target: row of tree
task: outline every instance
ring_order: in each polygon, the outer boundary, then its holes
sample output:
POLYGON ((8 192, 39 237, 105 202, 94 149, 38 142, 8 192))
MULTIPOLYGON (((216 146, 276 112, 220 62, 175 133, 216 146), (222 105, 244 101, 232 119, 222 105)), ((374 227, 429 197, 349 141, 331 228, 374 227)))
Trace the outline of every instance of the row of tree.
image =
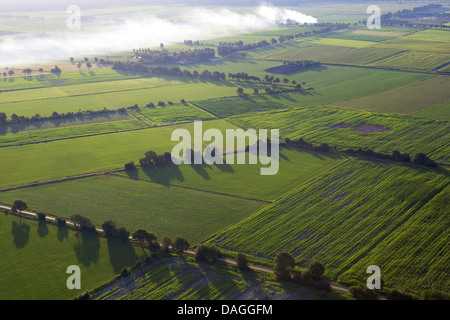
POLYGON ((340 150, 336 147, 332 147, 325 143, 322 143, 318 145, 313 145, 312 143, 305 141, 302 137, 296 140, 292 140, 289 138, 285 138, 283 143, 279 145, 283 145, 300 148, 307 148, 311 149, 315 151, 323 152, 336 151, 344 153, 353 156, 357 156, 368 157, 407 163, 412 162, 416 164, 425 166, 430 167, 436 167, 438 166, 437 162, 429 158, 426 154, 422 153, 417 153, 413 159, 406 153, 403 154, 395 149, 391 154, 380 153, 367 148, 367 149, 358 148, 354 149, 351 148, 340 150))
POLYGON ((77 117, 84 116, 90 116, 94 115, 114 113, 121 112, 126 112, 125 108, 120 108, 115 110, 111 110, 106 108, 99 110, 87 110, 75 112, 59 113, 55 111, 49 116, 41 116, 40 114, 36 114, 30 117, 24 116, 20 116, 14 113, 8 118, 4 112, 0 112, 0 125, 5 124, 16 124, 28 122, 33 121, 43 121, 60 119, 77 117))

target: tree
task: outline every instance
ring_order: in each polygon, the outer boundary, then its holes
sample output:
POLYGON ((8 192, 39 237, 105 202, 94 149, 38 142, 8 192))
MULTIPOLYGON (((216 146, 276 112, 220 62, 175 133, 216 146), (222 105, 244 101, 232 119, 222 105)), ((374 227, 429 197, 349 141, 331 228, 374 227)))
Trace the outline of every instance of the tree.
POLYGON ((42 76, 43 70, 44 72, 43 68, 39 68, 39 72, 41 73, 42 76))
POLYGON ((132 238, 139 242, 142 245, 147 240, 149 235, 147 231, 143 229, 138 229, 133 233, 132 238))
POLYGON ((240 87, 235 91, 239 94, 237 95, 241 95, 244 94, 244 89, 241 87, 240 87))
POLYGON ((162 240, 163 250, 164 252, 168 252, 171 245, 172 245, 172 241, 169 237, 165 236, 165 238, 164 236, 162 240))
POLYGON ((349 288, 349 290, 353 297, 358 300, 376 300, 378 299, 378 295, 372 290, 368 289, 367 287, 363 289, 360 287, 357 286, 353 286, 349 288))
POLYGON ((162 43, 160 43, 160 48, 163 49, 164 48, 164 44, 162 43))
POLYGON ((73 213, 69 218, 75 225, 76 228, 77 226, 80 230, 85 231, 95 231, 95 227, 92 223, 90 219, 81 215, 78 213, 73 213))
POLYGON ((173 242, 172 248, 174 249, 176 253, 181 254, 188 249, 189 249, 190 245, 190 243, 185 239, 179 236, 176 236, 173 242))
POLYGON ((295 261, 293 257, 288 253, 283 251, 278 253, 275 258, 275 276, 277 280, 282 281, 290 281, 291 279, 289 269, 293 268, 295 265, 295 261))
POLYGON ((117 231, 116 236, 117 234, 117 238, 124 241, 128 241, 130 234, 130 232, 123 227, 120 227, 117 231))
POLYGON ((314 280, 320 280, 325 272, 325 268, 319 261, 315 260, 309 264, 309 265, 308 269, 313 277, 314 280))
POLYGON ((79 70, 80 71, 82 63, 81 65, 81 62, 78 62, 77 65, 77 67, 79 70))
POLYGON ((109 221, 105 221, 102 225, 103 232, 105 233, 106 237, 114 237, 117 235, 117 231, 116 224, 111 220, 107 220, 109 221))
POLYGON ((249 269, 248 262, 245 254, 241 253, 237 253, 236 256, 236 265, 238 269, 243 271, 249 269))
POLYGON ((254 94, 259 94, 259 92, 258 88, 254 88, 254 90, 253 88, 254 94))
POLYGON ((92 66, 92 65, 89 61, 88 63, 87 61, 86 66, 88 69, 89 71, 90 69, 92 66))
POLYGON ((199 261, 203 261, 214 262, 217 258, 218 257, 220 252, 219 251, 214 245, 210 246, 211 245, 206 245, 200 244, 197 249, 195 256, 195 259, 199 261))
POLYGON ((134 162, 132 161, 130 162, 125 164, 125 166, 124 166, 127 171, 131 171, 136 170, 136 166, 134 162))
POLYGON ((13 70, 9 70, 8 73, 8 74, 11 78, 15 73, 13 70))
POLYGON ((22 200, 16 200, 13 202, 12 211, 15 212, 19 211, 19 216, 21 219, 21 213, 28 208, 27 204, 22 200))

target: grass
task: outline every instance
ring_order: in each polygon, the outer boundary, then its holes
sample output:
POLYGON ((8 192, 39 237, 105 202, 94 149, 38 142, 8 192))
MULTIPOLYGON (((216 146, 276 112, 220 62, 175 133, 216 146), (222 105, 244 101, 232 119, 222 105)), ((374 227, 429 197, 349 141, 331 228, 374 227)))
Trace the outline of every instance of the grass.
POLYGON ((149 253, 123 242, 107 240, 91 233, 81 233, 47 224, 22 218, 21 223, 18 217, 1 213, 0 218, 0 244, 2 255, 0 262, 0 268, 2 276, 0 280, 0 299, 5 300, 47 300, 70 299, 87 290, 91 290, 114 278, 125 266, 132 265, 141 256, 149 253), (81 270, 81 289, 69 290, 66 285, 66 280, 70 275, 66 273, 67 267, 71 265, 78 265, 81 270))
MULTIPOLYGON (((178 128, 186 128, 192 130, 192 124, 170 126, 102 135, 55 141, 47 143, 26 145, 18 147, 14 146, 1 149, 0 167, 1 185, 2 187, 35 181, 39 181, 89 172, 95 172, 122 167, 126 163, 130 161, 138 161, 146 151, 152 150, 158 153, 169 151, 178 143, 171 140, 172 131, 178 128)), ((237 128, 224 120, 217 121, 208 121, 203 123, 204 129, 215 128, 220 130, 237 128)))
POLYGON ((366 33, 366 34, 351 32, 335 32, 328 34, 321 37, 328 38, 338 39, 351 40, 362 41, 377 42, 382 41, 393 38, 393 36, 391 35, 382 34, 382 35, 374 33, 375 34, 366 33))
MULTIPOLYGON (((60 216, 67 217, 76 212, 91 218, 96 225, 100 225, 107 220, 114 220, 118 226, 123 226, 131 231, 143 228, 155 233, 161 241, 164 235, 173 238, 178 235, 183 236, 193 245, 211 236, 220 230, 248 215, 262 206, 263 202, 237 198, 214 193, 170 186, 108 175, 97 176, 13 190, 0 193, 0 198, 3 203, 11 204, 16 199, 22 199, 34 210, 60 216)), ((177 171, 171 173, 176 176, 177 171)))
MULTIPOLYGON (((338 279, 341 274, 346 271, 353 276, 359 274, 359 280, 365 273, 367 264, 357 264, 361 259, 370 264, 381 263, 376 259, 366 259, 370 254, 389 241, 391 235, 406 229, 406 224, 441 190, 450 183, 448 172, 435 172, 426 169, 380 162, 354 159, 328 172, 311 182, 291 192, 276 202, 253 215, 221 232, 209 242, 227 250, 245 252, 258 258, 273 259, 277 252, 284 250, 291 253, 300 267, 306 267, 313 259, 317 259, 323 263, 326 269, 326 275, 333 279, 338 279)), ((427 277, 427 272, 441 271, 432 276, 445 278, 445 265, 438 259, 428 260, 429 268, 423 268, 423 273, 411 272, 401 276, 405 281, 404 285, 416 290, 425 289, 414 281, 406 281, 410 278, 427 277)), ((403 246, 398 242, 395 253, 379 249, 385 260, 394 266, 397 262, 402 265, 415 264, 415 260, 409 252, 409 245, 403 246), (403 260, 403 256, 408 256, 408 260, 403 260)), ((419 230, 414 235, 414 240, 423 241, 439 230, 443 230, 441 225, 435 223, 433 229, 419 230)), ((430 252, 426 247, 422 247, 416 258, 425 261, 430 252)), ((448 240, 444 237, 438 238, 433 246, 443 248, 448 240)), ((381 266, 382 273, 393 278, 397 276, 381 266)), ((441 210, 446 207, 439 204, 441 210)), ((448 280, 442 280, 448 285, 448 280)))
POLYGON ((425 109, 419 112, 415 113, 415 116, 428 118, 437 120, 441 120, 450 121, 450 101, 446 101, 446 102, 432 106, 432 107, 425 109))
POLYGON ((166 256, 150 264, 144 270, 134 273, 134 280, 124 280, 101 292, 95 299, 102 300, 215 300, 266 300, 270 299, 305 300, 318 299, 322 300, 335 299, 346 299, 343 295, 337 293, 321 294, 317 290, 303 288, 290 283, 280 283, 275 280, 273 275, 251 271, 241 272, 234 267, 223 263, 216 263, 212 264, 198 262, 189 257, 166 256))
MULTIPOLYGON (((450 134, 448 122, 420 118, 412 116, 394 115, 349 110, 317 106, 317 107, 270 111, 263 113, 257 113, 230 117, 229 121, 244 128, 279 128, 281 137, 297 138, 302 137, 308 141, 316 143, 324 143, 341 148, 370 148, 379 152, 390 153, 396 149, 402 152, 406 152, 413 156, 420 151, 430 155, 436 150, 447 144, 450 134), (361 132, 353 129, 362 124, 368 124, 380 127, 380 132, 361 132)), ((448 147, 443 147, 438 158, 442 163, 448 163, 450 159, 448 155, 448 147)))
MULTIPOLYGON (((414 114, 425 110, 435 105, 447 102, 450 98, 450 78, 446 76, 437 76, 424 80, 415 82, 411 84, 378 94, 331 104, 333 106, 375 112, 406 114, 414 114)), ((443 114, 440 118, 435 117, 432 119, 441 120, 449 120, 450 112, 438 112, 443 114), (447 113, 447 118, 444 116, 447 113)))
POLYGON ((183 84, 175 86, 169 86, 114 92, 63 97, 40 99, 7 103, 2 104, 3 111, 8 115, 14 113, 26 116, 32 116, 38 113, 44 116, 50 115, 55 111, 59 113, 72 112, 89 109, 94 110, 100 110, 104 108, 113 109, 138 105, 145 105, 151 102, 156 103, 161 100, 166 103, 169 101, 178 102, 182 99, 189 100, 200 100, 228 96, 236 96, 236 86, 230 82, 222 81, 213 83, 201 83, 183 84))
POLYGON ((158 106, 150 108, 146 108, 142 107, 138 109, 130 110, 131 115, 132 114, 146 123, 152 126, 156 126, 169 124, 173 123, 190 121, 199 120, 214 119, 216 117, 209 113, 204 111, 189 103, 177 103, 172 105, 158 106))
POLYGON ((16 133, 12 133, 0 136, 0 147, 14 146, 18 146, 26 144, 32 144, 40 142, 54 141, 55 140, 77 138, 87 136, 96 135, 141 129, 147 128, 147 126, 138 120, 125 120, 121 121, 114 121, 97 123, 46 129, 24 131, 16 133))
POLYGON ((274 99, 272 99, 270 95, 244 95, 246 96, 228 98, 205 100, 197 102, 194 104, 206 110, 219 117, 224 117, 252 112, 280 109, 285 109, 286 105, 274 99))
POLYGON ((339 164, 347 158, 334 154, 321 154, 313 152, 282 148, 280 152, 279 170, 276 175, 264 176, 260 175, 260 168, 268 166, 259 163, 254 165, 247 164, 199 165, 190 165, 182 164, 175 168, 155 170, 140 170, 135 173, 120 172, 123 175, 148 180, 167 185, 177 185, 197 188, 241 196, 271 201, 278 198, 291 189, 308 181, 339 164))
POLYGON ((368 65, 370 66, 382 68, 388 68, 405 70, 418 71, 432 71, 437 68, 446 63, 449 62, 450 55, 445 53, 426 52, 418 51, 405 51, 394 56, 382 59, 368 65))

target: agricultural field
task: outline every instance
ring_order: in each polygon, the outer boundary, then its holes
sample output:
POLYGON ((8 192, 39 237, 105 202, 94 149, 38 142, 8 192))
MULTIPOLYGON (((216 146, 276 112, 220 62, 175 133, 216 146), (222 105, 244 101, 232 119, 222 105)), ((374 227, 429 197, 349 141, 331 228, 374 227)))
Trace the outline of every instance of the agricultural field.
MULTIPOLYGON (((166 126, 141 130, 137 130, 69 139, 53 141, 48 143, 31 144, 20 146, 13 146, 1 149, 2 156, 0 160, 2 169, 0 174, 1 178, 0 186, 2 187, 69 176, 120 168, 126 163, 130 161, 138 162, 143 156, 146 151, 152 150, 160 154, 171 150, 177 144, 171 140, 172 131, 178 128, 194 129, 192 123, 184 125, 166 126)), ((237 128, 224 120, 216 121, 206 121, 203 125, 204 129, 215 128, 221 130, 237 128)))
POLYGON ((113 279, 124 267, 132 264, 138 259, 150 255, 148 250, 132 246, 128 243, 115 240, 108 240, 95 234, 86 234, 44 223, 0 213, 0 243, 2 255, 0 262, 0 269, 2 276, 0 280, 0 299, 4 300, 13 298, 23 300, 57 300, 70 299, 86 290, 91 290, 113 279), (67 277, 66 268, 71 265, 78 265, 83 275, 82 289, 69 290, 66 285, 67 277))
MULTIPOLYGON (((178 235, 185 237, 193 245, 211 236, 220 230, 250 214, 263 206, 265 202, 238 198, 221 194, 171 186, 109 175, 91 177, 13 190, 0 193, 1 202, 11 204, 16 199, 22 199, 27 202, 32 209, 50 214, 67 217, 74 213, 79 213, 91 218, 92 222, 99 226, 105 221, 110 219, 130 230, 136 230, 142 228, 152 231, 161 239, 165 236, 173 238, 178 235), (97 201, 92 201, 93 195, 97 201)), ((169 174, 183 178, 182 174, 175 167, 169 174)))
MULTIPOLYGON (((450 101, 450 78, 446 76, 436 76, 432 78, 415 82, 411 84, 378 94, 336 103, 329 105, 345 108, 375 112, 407 114, 416 114, 419 116, 423 116, 427 114, 426 110, 440 104, 450 101)), ((432 117, 432 119, 441 120, 450 120, 449 117, 445 118, 445 112, 439 117, 432 117)))
MULTIPOLYGON (((183 5, 135 6, 82 9, 82 29, 67 34, 67 14, 59 11, 10 11, 0 14, 0 202, 0 299, 71 299, 88 290, 99 300, 251 300, 315 300, 352 299, 349 286, 366 286, 368 264, 381 267, 384 299, 389 289, 405 290, 422 298, 425 290, 450 291, 448 242, 450 210, 450 32, 438 20, 395 18, 378 30, 369 30, 366 25, 368 3, 301 3, 293 7, 251 7, 245 2, 228 8, 209 5, 204 10, 183 5), (258 153, 257 164, 248 164, 252 150, 233 150, 235 154, 244 154, 247 164, 175 164, 158 157, 150 167, 140 166, 147 151, 171 152, 180 141, 171 141, 176 129, 188 129, 193 142, 199 142, 193 134, 195 121, 202 121, 203 131, 216 128, 225 136, 226 129, 278 129, 282 143, 278 161, 258 153), (121 241, 99 227, 108 219, 132 232, 141 229, 157 234, 157 242, 180 235, 188 240, 190 248, 181 254, 149 250, 150 242, 121 241), (281 250, 290 253, 296 261, 290 276, 303 272, 315 258, 324 265, 326 282, 316 283, 320 290, 296 284, 297 279, 276 280, 274 259, 281 250), (236 260, 237 251, 246 254, 253 271, 238 271, 233 261, 199 262, 193 256, 201 244, 216 244, 225 259, 236 260), (191 71, 223 72, 227 78, 177 76, 117 70, 144 70, 155 66, 191 71), (69 218, 74 212, 89 218, 98 229, 94 232, 78 231, 72 227, 58 227, 51 220, 56 217, 69 218), (83 274, 82 290, 66 290, 67 265, 79 265, 83 274), (14 201, 23 199, 29 211, 46 214, 50 220, 42 222, 16 215, 14 201), (348 152, 344 149, 367 149, 390 155, 382 159, 348 152), (321 62, 296 71, 289 67, 270 69, 301 60, 321 62), (296 10, 318 19, 317 25, 300 22, 296 10), (239 45, 273 40, 273 44, 250 50, 239 45), (232 44, 229 55, 219 56, 217 47, 232 44), (393 151, 409 154, 411 161, 402 163, 393 151), (261 168, 278 167, 275 175, 262 175, 261 168), (50 38, 55 55, 47 55, 44 49, 50 38), (102 58, 123 65, 100 64, 93 61, 102 58), (298 147, 300 137, 315 147, 298 147), (126 267, 131 267, 131 275, 117 277, 126 267), (78 49, 60 46, 63 38, 78 49), (422 161, 418 154, 423 153, 436 163, 422 161), (336 286, 327 293, 326 281, 336 286), (63 72, 49 72, 56 64, 63 72), (31 39, 22 50, 23 39, 31 39), (106 45, 103 36, 112 36, 106 45)), ((429 2, 379 3, 383 13, 416 8, 429 2)), ((224 157, 225 141, 217 156, 224 157)), ((201 140, 202 148, 211 143, 201 140)))
POLYGON ((260 168, 269 166, 260 164, 252 165, 231 164, 217 165, 203 165, 199 166, 182 164, 175 169, 141 170, 133 173, 127 172, 119 172, 124 176, 130 176, 131 178, 149 180, 158 183, 190 187, 200 189, 269 201, 275 200, 294 187, 305 183, 321 173, 331 169, 347 159, 339 154, 322 154, 306 150, 301 151, 293 149, 283 148, 280 151, 280 160, 277 165, 279 169, 276 175, 260 176, 260 168))
MULTIPOLYGON (((389 237, 413 220, 430 200, 445 188, 450 182, 447 172, 434 172, 426 169, 367 160, 350 160, 299 188, 294 190, 273 204, 222 232, 209 241, 226 250, 245 252, 260 259, 271 259, 281 250, 286 250, 292 254, 299 265, 305 267, 314 259, 318 259, 327 265, 326 275, 333 279, 340 279, 340 275, 358 263, 362 258, 367 263, 379 265, 387 274, 392 270, 384 266, 379 259, 367 259, 371 252, 390 242, 389 237)), ((436 259, 426 260, 420 276, 428 276, 445 278, 445 266, 450 258, 446 254, 442 259, 447 259, 445 264, 436 259)), ((415 264, 416 260, 410 254, 408 247, 401 246, 395 248, 396 254, 389 254, 389 263, 396 265, 396 259, 400 259, 402 265, 415 264), (400 255, 408 254, 408 260, 404 261, 400 255)), ((426 229, 416 230, 414 237, 418 241, 424 241, 422 246, 414 247, 428 257, 429 250, 434 250, 425 245, 426 240, 421 238, 430 236, 426 229)), ((416 282, 419 275, 409 270, 410 274, 402 274, 402 280, 413 278, 404 284, 414 290, 424 289, 416 282)), ((443 250, 446 244, 446 237, 437 237, 434 246, 443 250)), ((441 206, 443 215, 448 216, 449 212, 447 208, 441 206)), ((389 277, 396 277, 395 273, 391 273, 389 277)))
POLYGON ((272 111, 234 116, 228 119, 234 124, 245 128, 260 128, 275 127, 279 129, 281 138, 297 139, 301 137, 308 141, 316 143, 324 143, 341 148, 369 148, 379 152, 390 153, 396 149, 402 152, 406 152, 412 155, 421 152, 429 154, 439 151, 436 159, 444 163, 449 163, 449 151, 446 146, 450 136, 450 127, 447 121, 430 120, 412 116, 393 115, 340 109, 327 107, 311 107, 272 111))
POLYGON ((325 297, 315 290, 308 289, 293 285, 281 285, 274 279, 273 275, 268 275, 253 271, 239 272, 236 268, 226 264, 212 264, 198 262, 191 258, 167 256, 152 263, 143 270, 137 272, 127 279, 112 285, 98 293, 94 298, 98 300, 216 300, 270 300, 274 299, 301 300, 323 300, 348 299, 343 295, 336 293, 329 293, 325 297))

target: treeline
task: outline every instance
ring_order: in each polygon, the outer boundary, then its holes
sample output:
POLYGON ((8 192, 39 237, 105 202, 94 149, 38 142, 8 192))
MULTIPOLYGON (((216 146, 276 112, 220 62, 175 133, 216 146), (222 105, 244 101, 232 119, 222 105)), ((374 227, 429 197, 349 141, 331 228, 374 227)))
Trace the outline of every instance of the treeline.
POLYGON ((134 53, 138 55, 141 62, 145 63, 154 64, 175 63, 178 61, 183 61, 196 62, 209 61, 215 57, 215 49, 211 48, 200 48, 202 49, 186 50, 180 52, 176 52, 170 53, 166 50, 162 50, 138 49, 141 50, 137 52, 133 48, 134 53))
POLYGON ((279 144, 292 147, 301 148, 305 148, 320 152, 327 152, 334 151, 343 153, 352 156, 364 157, 377 158, 381 159, 408 163, 412 162, 416 164, 421 165, 428 167, 436 167, 439 165, 435 161, 429 158, 426 154, 422 153, 417 153, 413 159, 406 153, 403 154, 396 150, 394 150, 391 154, 387 154, 374 151, 370 149, 362 149, 361 147, 354 149, 350 148, 344 149, 338 149, 336 146, 332 147, 325 143, 322 143, 318 145, 313 145, 312 143, 305 141, 302 137, 296 140, 292 140, 289 138, 285 138, 283 143, 279 144))
POLYGON ((75 112, 59 113, 55 111, 49 116, 42 116, 39 114, 29 117, 24 116, 20 116, 14 113, 8 118, 4 112, 0 112, 0 125, 7 124, 18 124, 35 121, 43 121, 60 119, 76 117, 85 116, 113 113, 120 112, 124 112, 127 110, 124 108, 120 108, 115 110, 111 110, 106 108, 99 110, 87 110, 75 112))
POLYGON ((318 29, 314 29, 310 31, 300 32, 296 34, 290 35, 280 35, 277 39, 273 38, 269 41, 264 40, 257 42, 244 44, 242 40, 235 42, 220 42, 217 50, 218 55, 223 56, 227 56, 237 52, 251 50, 277 44, 278 43, 284 43, 284 42, 309 36, 329 32, 341 29, 346 28, 351 24, 343 23, 325 23, 321 24, 316 24, 314 25, 322 28, 318 29))

